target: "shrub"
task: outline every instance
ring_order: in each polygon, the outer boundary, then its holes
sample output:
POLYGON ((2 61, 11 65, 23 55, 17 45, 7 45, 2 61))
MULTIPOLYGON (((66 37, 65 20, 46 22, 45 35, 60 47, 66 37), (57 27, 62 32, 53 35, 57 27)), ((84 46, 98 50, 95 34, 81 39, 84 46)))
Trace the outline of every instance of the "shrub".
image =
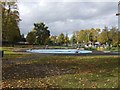
POLYGON ((99 51, 101 51, 106 50, 102 47, 98 47, 97 50, 99 51))

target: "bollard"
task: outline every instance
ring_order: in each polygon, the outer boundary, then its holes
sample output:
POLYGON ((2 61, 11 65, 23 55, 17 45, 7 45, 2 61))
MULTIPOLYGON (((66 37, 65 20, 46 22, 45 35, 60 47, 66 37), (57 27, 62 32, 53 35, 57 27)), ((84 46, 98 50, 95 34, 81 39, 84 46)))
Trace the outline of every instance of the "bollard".
POLYGON ((4 51, 2 49, 2 58, 4 55, 4 51))
POLYGON ((0 54, 2 58, 4 55, 4 51, 2 50, 0 50, 0 54))

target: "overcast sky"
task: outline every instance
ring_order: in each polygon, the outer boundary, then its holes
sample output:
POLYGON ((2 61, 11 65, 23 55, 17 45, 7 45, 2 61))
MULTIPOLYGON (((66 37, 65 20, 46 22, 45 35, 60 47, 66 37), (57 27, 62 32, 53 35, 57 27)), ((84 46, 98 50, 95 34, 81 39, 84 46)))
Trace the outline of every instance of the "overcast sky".
POLYGON ((26 35, 27 33, 33 29, 33 24, 36 22, 43 22, 48 26, 51 33, 51 35, 57 35, 61 33, 67 33, 70 35, 75 31, 82 30, 80 29, 98 28, 104 28, 104 26, 108 26, 110 27, 114 26, 118 26, 118 17, 115 16, 115 15, 118 11, 118 9, 117 2, 42 2, 40 1, 34 2, 34 0, 31 0, 31 2, 18 2, 19 11, 20 13, 20 17, 22 20, 20 23, 20 27, 21 33, 26 35))

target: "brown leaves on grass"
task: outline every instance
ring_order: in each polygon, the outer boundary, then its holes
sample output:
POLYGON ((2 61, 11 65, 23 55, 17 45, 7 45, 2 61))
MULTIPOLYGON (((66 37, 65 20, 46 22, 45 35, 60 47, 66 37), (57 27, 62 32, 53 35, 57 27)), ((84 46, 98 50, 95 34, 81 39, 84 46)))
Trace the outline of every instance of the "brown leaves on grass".
MULTIPOLYGON (((11 63, 9 60, 3 61, 3 87, 11 87, 9 88, 16 87, 52 87, 52 85, 49 79, 44 79, 47 81, 41 81, 41 79, 47 78, 53 76, 59 76, 68 74, 73 75, 74 79, 71 79, 72 80, 77 80, 78 78, 73 74, 81 74, 88 75, 88 73, 91 77, 89 78, 95 78, 93 77, 100 78, 99 75, 94 76, 94 74, 101 74, 112 71, 111 72, 113 73, 118 69, 115 68, 119 67, 117 65, 117 61, 111 60, 105 59, 107 58, 101 58, 103 59, 96 61, 98 60, 93 61, 89 60, 84 60, 85 58, 78 60, 73 60, 76 58, 70 57, 66 58, 65 56, 65 60, 62 60, 63 58, 60 59, 57 55, 56 60, 54 57, 53 60, 46 60, 45 58, 32 60, 28 59, 23 60, 19 60, 11 63), (113 71, 114 69, 115 71, 113 71), (39 79, 36 79, 37 78, 39 79)), ((79 79, 78 84, 80 83, 84 88, 85 86, 87 81, 90 81, 87 79, 82 80, 84 79, 79 78, 80 80, 79 79)), ((98 84, 94 83, 90 86, 93 88, 96 88, 98 84)), ((71 85, 73 84, 72 81, 70 82, 67 83, 71 85)), ((92 82, 95 82, 96 80, 97 79, 93 79, 92 82)), ((52 83, 54 84, 55 82, 53 79, 52 83)), ((111 80, 107 79, 107 83, 108 82, 111 80)), ((58 78, 54 79, 57 80, 58 80, 58 78)), ((115 56, 114 59, 116 59, 115 56)), ((70 80, 70 79, 68 80, 69 82, 70 80)), ((80 56, 79 58, 81 58, 80 56)), ((64 80, 66 80, 65 78, 64 80)), ((93 57, 92 58, 93 60, 93 57)))

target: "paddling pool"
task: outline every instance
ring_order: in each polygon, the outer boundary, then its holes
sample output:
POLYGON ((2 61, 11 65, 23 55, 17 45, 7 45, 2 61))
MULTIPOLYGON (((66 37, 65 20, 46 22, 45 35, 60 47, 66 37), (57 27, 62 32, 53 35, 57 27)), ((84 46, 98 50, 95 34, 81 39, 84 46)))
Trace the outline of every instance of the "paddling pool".
POLYGON ((62 54, 66 53, 65 54, 69 53, 68 54, 81 53, 91 53, 93 52, 88 50, 84 50, 70 49, 30 49, 25 51, 28 51, 26 52, 37 53, 47 53, 60 54, 60 53, 62 54))

